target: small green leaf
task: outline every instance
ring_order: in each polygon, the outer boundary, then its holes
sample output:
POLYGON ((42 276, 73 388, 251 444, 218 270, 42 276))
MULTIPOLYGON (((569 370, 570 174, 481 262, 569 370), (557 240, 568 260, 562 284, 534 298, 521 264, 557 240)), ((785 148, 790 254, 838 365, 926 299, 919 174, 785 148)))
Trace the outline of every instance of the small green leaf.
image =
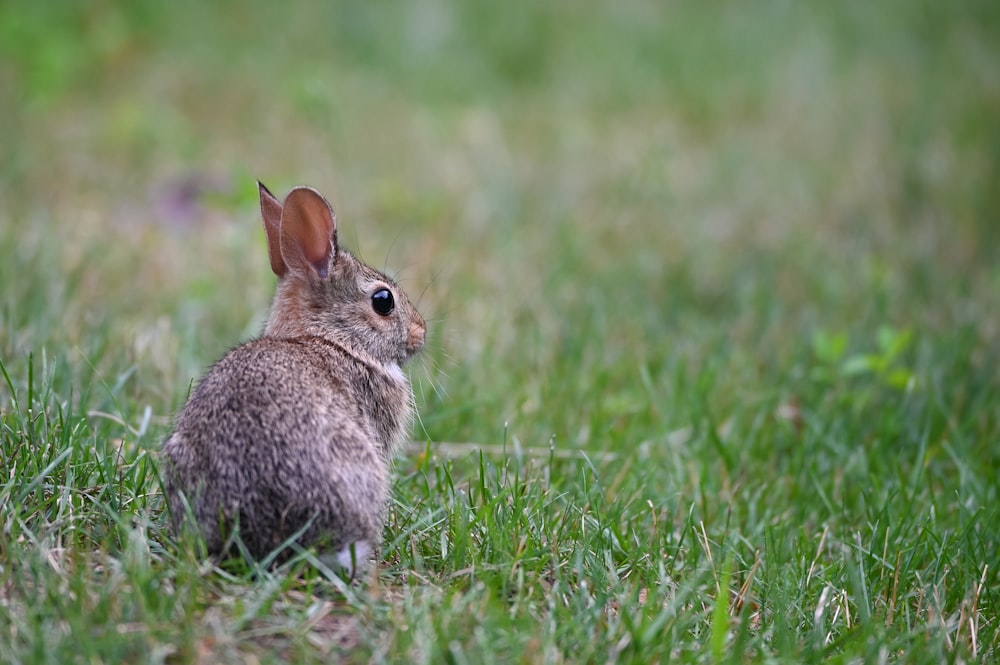
POLYGON ((914 374, 909 370, 902 368, 895 368, 888 372, 885 378, 886 384, 894 388, 901 390, 905 390, 909 388, 914 380, 914 374))
POLYGON ((823 331, 817 331, 812 338, 812 348, 817 359, 824 363, 833 365, 839 362, 846 350, 848 341, 846 334, 840 333, 830 333, 823 331))
POLYGON ((910 345, 912 334, 909 329, 896 330, 888 326, 881 326, 878 331, 878 345, 887 363, 890 362, 906 350, 910 345))
POLYGON ((871 354, 857 354, 846 359, 841 368, 842 373, 848 376, 852 376, 880 371, 882 367, 882 359, 878 356, 871 354))

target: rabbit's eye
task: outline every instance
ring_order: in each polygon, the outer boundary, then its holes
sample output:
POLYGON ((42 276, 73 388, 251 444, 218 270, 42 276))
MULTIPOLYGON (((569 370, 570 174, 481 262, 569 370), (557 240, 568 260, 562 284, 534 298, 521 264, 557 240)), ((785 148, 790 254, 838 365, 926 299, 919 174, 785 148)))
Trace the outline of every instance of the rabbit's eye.
POLYGON ((387 289, 381 289, 372 294, 372 305, 375 312, 383 316, 387 316, 393 312, 394 308, 394 299, 392 293, 387 289))

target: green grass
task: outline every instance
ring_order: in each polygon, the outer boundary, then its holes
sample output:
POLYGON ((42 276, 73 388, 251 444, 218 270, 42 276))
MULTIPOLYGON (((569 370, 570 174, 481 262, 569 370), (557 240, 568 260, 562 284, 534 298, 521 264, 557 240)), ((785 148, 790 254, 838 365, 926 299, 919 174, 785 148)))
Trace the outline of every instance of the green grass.
POLYGON ((292 12, 273 3, 183 2, 0 4, 0 663, 367 662, 450 663, 994 662, 1000 652, 1000 273, 1000 12, 994 2, 696 3, 302 3, 292 12), (258 332, 273 285, 254 197, 256 177, 278 192, 300 182, 323 190, 337 209, 343 240, 371 263, 395 272, 430 321, 429 349, 410 368, 421 416, 398 472, 379 568, 347 587, 303 556, 277 571, 204 563, 194 542, 176 542, 165 526, 155 453, 193 381, 223 350, 258 332))

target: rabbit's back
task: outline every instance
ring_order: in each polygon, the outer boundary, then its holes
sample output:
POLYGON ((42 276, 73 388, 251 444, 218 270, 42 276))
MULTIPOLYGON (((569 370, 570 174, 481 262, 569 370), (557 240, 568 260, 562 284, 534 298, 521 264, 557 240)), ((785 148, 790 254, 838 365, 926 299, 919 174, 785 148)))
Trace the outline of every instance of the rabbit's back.
POLYGON ((215 364, 196 389, 178 419, 174 433, 165 444, 167 498, 175 521, 182 521, 188 503, 211 553, 222 553, 232 528, 238 524, 242 540, 253 557, 262 557, 304 528, 299 540, 303 545, 325 544, 338 550, 355 542, 377 542, 380 535, 391 452, 393 435, 406 423, 384 423, 380 403, 399 403, 397 392, 406 390, 405 383, 398 383, 325 340, 316 338, 282 339, 264 337, 233 349, 215 364))

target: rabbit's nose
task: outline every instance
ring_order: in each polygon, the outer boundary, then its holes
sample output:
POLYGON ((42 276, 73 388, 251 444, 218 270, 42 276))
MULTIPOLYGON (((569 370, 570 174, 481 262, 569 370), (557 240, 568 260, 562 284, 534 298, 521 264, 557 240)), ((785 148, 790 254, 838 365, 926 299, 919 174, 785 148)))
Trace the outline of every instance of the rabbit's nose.
POLYGON ((423 347, 425 339, 426 325, 421 321, 414 321, 409 324, 407 345, 411 352, 415 352, 423 347))

